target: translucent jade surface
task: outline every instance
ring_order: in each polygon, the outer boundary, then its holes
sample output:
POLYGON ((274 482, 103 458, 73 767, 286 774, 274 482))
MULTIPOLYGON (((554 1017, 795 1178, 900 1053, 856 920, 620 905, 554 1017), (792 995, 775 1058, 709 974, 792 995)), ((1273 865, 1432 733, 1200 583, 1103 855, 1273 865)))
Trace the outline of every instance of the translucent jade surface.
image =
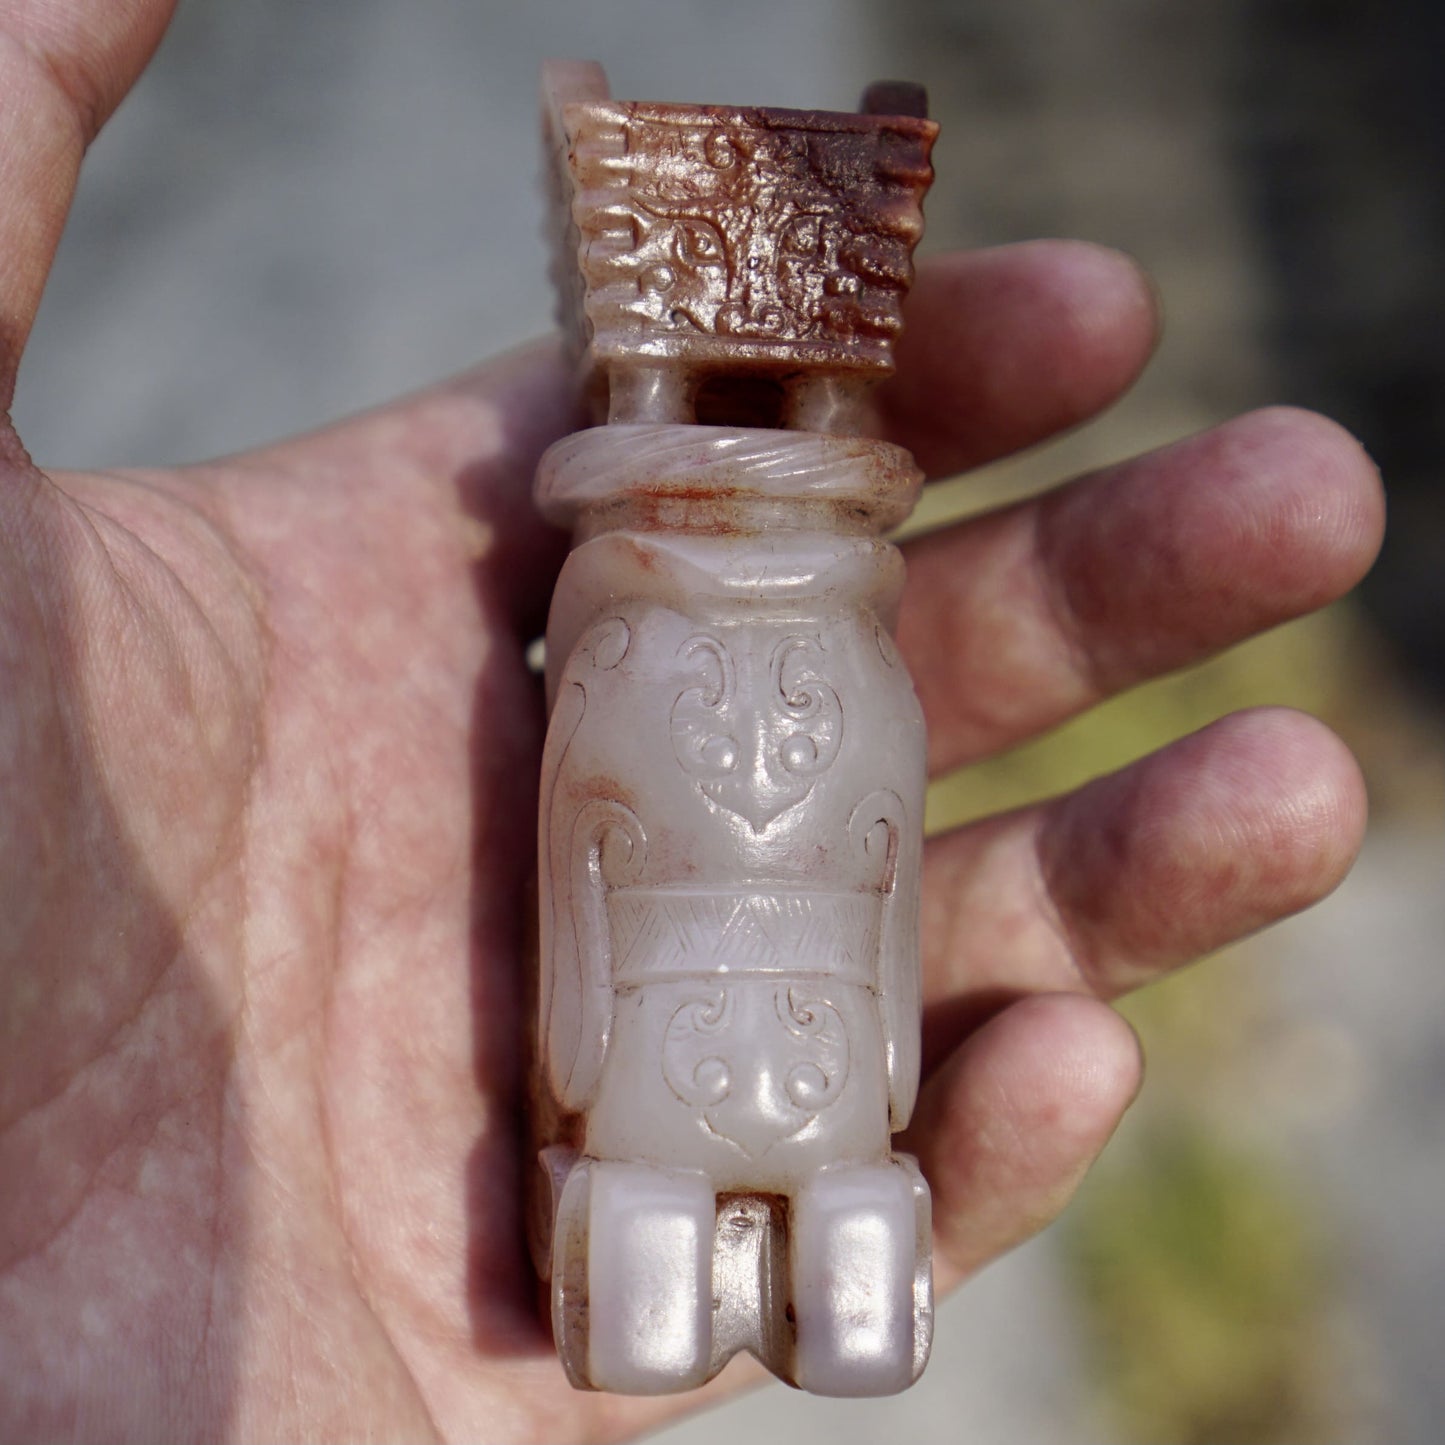
POLYGON ((928 1190, 913 1160, 890 1147, 913 1107, 919 1076, 920 993, 917 928, 925 743, 920 707, 891 637, 904 569, 884 535, 913 507, 921 478, 908 452, 865 436, 865 388, 890 372, 935 133, 916 87, 873 86, 859 115, 615 101, 595 64, 549 65, 544 106, 564 322, 597 424, 552 446, 538 470, 537 504, 575 537, 554 598, 546 644, 549 709, 540 819, 539 1026, 532 1101, 538 1165, 529 1230, 562 1361, 574 1385, 634 1394, 698 1387, 742 1349, 800 1388, 832 1395, 888 1394, 912 1383, 928 1357, 932 1310, 928 1190))

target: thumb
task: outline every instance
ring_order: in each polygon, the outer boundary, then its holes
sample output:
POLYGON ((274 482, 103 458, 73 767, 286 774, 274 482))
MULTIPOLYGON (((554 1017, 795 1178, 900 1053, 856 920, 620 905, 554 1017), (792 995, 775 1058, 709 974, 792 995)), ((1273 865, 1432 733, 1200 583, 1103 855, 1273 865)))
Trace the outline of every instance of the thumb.
POLYGON ((73 194, 85 149, 132 85, 159 42, 176 0, 0 0, 0 420, 7 431, 17 370, 73 194))

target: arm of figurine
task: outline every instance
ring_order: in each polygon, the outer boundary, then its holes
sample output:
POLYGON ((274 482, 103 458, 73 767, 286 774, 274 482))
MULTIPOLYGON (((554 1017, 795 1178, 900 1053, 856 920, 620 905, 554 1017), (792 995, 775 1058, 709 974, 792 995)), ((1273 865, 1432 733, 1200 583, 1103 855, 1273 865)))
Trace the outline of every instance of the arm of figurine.
POLYGON ((645 839, 634 813, 616 800, 595 797, 579 806, 569 797, 563 807, 554 806, 554 793, 569 793, 581 782, 568 766, 568 752, 585 706, 585 691, 580 683, 563 681, 552 716, 541 771, 547 785, 541 800, 538 880, 541 912, 538 1055, 557 1103, 570 1112, 582 1112, 593 1099, 611 1034, 614 1005, 614 978, 605 901, 607 888, 635 880, 644 860, 645 839))
MULTIPOLYGON (((541 735, 541 691, 523 663, 563 550, 528 503, 537 454, 574 421, 550 350, 541 348, 326 431, 244 456, 169 472, 44 474, 0 427, 0 1436, 19 1438, 619 1438, 698 1403, 579 1395, 564 1387, 518 1238, 524 934, 541 735)), ((909 1137, 933 1186, 940 1284, 976 1269, 1055 1214, 1133 1096, 1140 1068, 1133 1035, 1105 1001, 1318 897, 1340 879, 1360 839, 1364 806, 1357 770, 1340 743, 1307 717, 1268 709, 1225 720, 1075 794, 935 839, 924 866, 924 1080, 909 1137)), ((899 638, 928 716, 935 771, 1011 746, 1116 691, 1334 599, 1362 574, 1378 545, 1382 506, 1373 468, 1349 437, 1317 417, 1259 413, 913 545, 899 638)), ((1090 246, 1044 243, 937 260, 922 273, 887 419, 936 477, 1029 445, 1092 415, 1126 388, 1153 346, 1149 287, 1127 260, 1090 246)), ((166 21, 167 0, 0 0, 0 409, 4 411, 86 143, 135 76, 166 21)))
MULTIPOLYGON (((921 830, 909 825, 906 807, 898 792, 886 787, 863 798, 854 813, 850 827, 855 843, 877 866, 882 908, 879 948, 883 1034, 886 1041, 890 1123, 895 1134, 906 1128, 916 1105, 921 1076, 922 981, 919 965, 918 927, 921 830)), ((895 750, 900 757, 907 757, 909 750, 906 743, 895 750)))

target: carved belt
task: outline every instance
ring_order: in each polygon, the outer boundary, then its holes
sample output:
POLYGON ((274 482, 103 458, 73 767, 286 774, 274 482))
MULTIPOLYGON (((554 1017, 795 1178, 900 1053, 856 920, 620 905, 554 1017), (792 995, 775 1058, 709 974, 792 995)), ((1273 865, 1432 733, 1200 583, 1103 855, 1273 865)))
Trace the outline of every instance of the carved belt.
POLYGON ((872 891, 834 892, 777 889, 722 891, 688 889, 622 887, 607 894, 615 985, 621 989, 676 978, 767 975, 824 975, 846 983, 876 986, 882 896, 872 891))

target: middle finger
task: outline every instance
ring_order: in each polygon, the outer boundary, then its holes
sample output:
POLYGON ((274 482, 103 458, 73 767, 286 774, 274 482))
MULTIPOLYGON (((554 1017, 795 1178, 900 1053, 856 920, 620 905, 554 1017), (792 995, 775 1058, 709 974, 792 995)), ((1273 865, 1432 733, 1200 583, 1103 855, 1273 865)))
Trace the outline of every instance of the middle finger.
POLYGON ((1021 995, 1079 991, 1109 1000, 1320 899, 1344 877, 1362 838, 1366 808, 1359 769, 1343 744, 1318 721, 1287 709, 1260 709, 1229 717, 1061 798, 964 826, 930 841, 925 856, 922 921, 926 1064, 942 1057, 978 1023, 1021 995))
POLYGON ((1309 413, 1278 407, 1248 415, 1167 448, 1088 476, 1054 492, 937 532, 905 546, 909 575, 898 637, 929 722, 929 765, 934 774, 1021 742, 1124 688, 1195 661, 1339 597, 1360 579, 1377 552, 1384 521, 1378 474, 1358 443, 1337 425, 1309 413))

